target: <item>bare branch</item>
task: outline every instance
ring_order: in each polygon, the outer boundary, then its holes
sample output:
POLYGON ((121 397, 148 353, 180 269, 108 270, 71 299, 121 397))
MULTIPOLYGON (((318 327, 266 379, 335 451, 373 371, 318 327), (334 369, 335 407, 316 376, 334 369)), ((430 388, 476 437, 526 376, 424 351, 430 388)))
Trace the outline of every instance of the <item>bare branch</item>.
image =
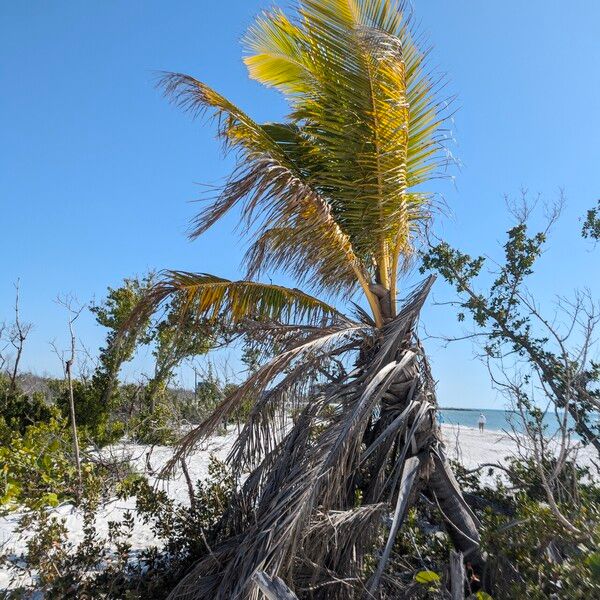
POLYGON ((14 391, 16 388, 16 381, 19 367, 25 342, 32 328, 32 324, 22 322, 20 316, 20 279, 14 285, 16 291, 15 295, 14 314, 14 322, 9 331, 8 336, 9 341, 16 350, 16 355, 14 361, 10 378, 10 389, 14 391))

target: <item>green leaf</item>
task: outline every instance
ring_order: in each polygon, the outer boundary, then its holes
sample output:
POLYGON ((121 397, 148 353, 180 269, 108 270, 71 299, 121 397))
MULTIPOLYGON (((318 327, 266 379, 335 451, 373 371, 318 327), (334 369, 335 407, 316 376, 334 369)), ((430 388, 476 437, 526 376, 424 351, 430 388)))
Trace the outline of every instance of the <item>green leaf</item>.
POLYGON ((586 566, 590 569, 595 580, 600 580, 600 552, 594 552, 587 557, 585 561, 586 566))
POLYGON ((441 580, 440 576, 436 573, 432 571, 428 570, 424 570, 419 572, 415 576, 415 582, 422 584, 427 584, 436 583, 441 580))
POLYGON ((5 489, 5 494, 0 497, 0 505, 8 504, 14 500, 14 499, 18 498, 22 490, 21 486, 16 483, 8 482, 5 489))
POLYGON ((469 599, 478 600, 493 600, 492 596, 483 591, 479 591, 469 597, 471 598, 469 599))
POLYGON ((55 507, 59 504, 59 500, 57 494, 55 493, 48 493, 43 496, 42 500, 42 504, 49 505, 47 506, 55 507))

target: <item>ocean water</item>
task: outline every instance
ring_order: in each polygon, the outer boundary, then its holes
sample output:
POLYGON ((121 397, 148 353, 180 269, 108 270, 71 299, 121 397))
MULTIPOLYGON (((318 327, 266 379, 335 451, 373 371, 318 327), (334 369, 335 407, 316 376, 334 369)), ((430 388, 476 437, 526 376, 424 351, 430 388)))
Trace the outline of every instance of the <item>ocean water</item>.
POLYGON ((441 417, 440 421, 445 424, 450 424, 463 426, 477 428, 479 415, 483 413, 487 420, 486 425, 486 429, 495 430, 506 430, 511 431, 511 427, 509 420, 512 414, 512 420, 516 425, 518 421, 513 413, 503 410, 481 409, 462 409, 440 408, 441 417))
MULTIPOLYGON (((512 411, 487 409, 464 409, 442 408, 440 410, 442 423, 477 428, 479 415, 483 413, 487 420, 485 428, 489 430, 503 431, 503 430, 511 432, 514 428, 518 432, 522 431, 522 425, 520 420, 520 416, 512 411)), ((547 427, 548 434, 554 434, 558 429, 555 414, 546 414, 544 421, 547 427)), ((572 427, 572 422, 570 419, 569 423, 572 427)))

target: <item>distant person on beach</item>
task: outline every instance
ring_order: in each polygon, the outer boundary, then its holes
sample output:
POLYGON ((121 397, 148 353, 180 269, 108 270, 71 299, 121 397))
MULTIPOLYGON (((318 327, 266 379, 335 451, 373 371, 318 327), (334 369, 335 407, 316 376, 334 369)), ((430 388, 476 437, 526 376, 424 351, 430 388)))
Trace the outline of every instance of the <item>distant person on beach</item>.
POLYGON ((479 431, 483 433, 486 422, 486 418, 484 414, 482 413, 480 413, 478 420, 479 431))

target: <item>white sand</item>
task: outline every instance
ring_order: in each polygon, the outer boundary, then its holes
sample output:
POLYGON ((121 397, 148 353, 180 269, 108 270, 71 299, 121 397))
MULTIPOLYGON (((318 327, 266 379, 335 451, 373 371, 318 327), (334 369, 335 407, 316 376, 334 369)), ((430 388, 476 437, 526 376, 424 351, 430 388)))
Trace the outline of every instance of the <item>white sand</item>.
MULTIPOLYGON (((122 444, 103 451, 118 459, 129 459, 136 470, 149 476, 149 481, 168 491, 171 497, 182 503, 189 503, 188 488, 181 471, 169 481, 158 481, 155 476, 171 456, 172 447, 154 446, 149 457, 150 446, 122 444), (151 471, 147 472, 149 462, 151 471)), ((215 436, 195 452, 187 461, 190 476, 193 481, 206 478, 211 455, 224 461, 238 433, 233 431, 226 436, 215 436)), ((0 518, 0 554, 9 553, 19 555, 26 551, 26 540, 16 533, 17 524, 23 513, 15 512, 0 518)), ((121 520, 126 510, 131 512, 135 515, 135 498, 124 500, 114 500, 104 505, 98 512, 96 526, 99 536, 105 536, 108 532, 108 522, 121 520)), ((69 535, 69 540, 75 544, 81 542, 84 536, 81 512, 68 503, 53 510, 54 515, 64 518, 69 535)), ((134 550, 146 548, 158 544, 149 524, 148 526, 137 517, 130 541, 134 550)), ((18 581, 11 582, 11 574, 7 572, 4 566, 0 566, 0 590, 18 586, 18 581)), ((20 581, 22 585, 30 580, 25 574, 20 581)))
POLYGON ((495 431, 486 431, 482 433, 476 428, 450 424, 443 424, 442 429, 448 457, 461 463, 468 469, 475 468, 481 464, 502 461, 507 457, 514 454, 516 447, 515 442, 505 432, 495 431))
MULTIPOLYGON (((516 442, 503 432, 489 431, 482 433, 474 428, 445 424, 442 427, 448 457, 460 461, 467 469, 473 469, 482 464, 502 462, 516 452, 516 442)), ((110 453, 117 457, 129 457, 137 469, 148 474, 151 481, 156 481, 154 476, 170 457, 172 451, 170 447, 154 447, 148 459, 149 447, 129 444, 112 447, 110 453), (149 460, 151 468, 150 474, 146 469, 149 460)), ((225 436, 215 436, 204 447, 197 450, 187 461, 192 480, 203 479, 207 476, 210 455, 213 454, 221 460, 225 459, 237 434, 235 430, 225 436)), ((18 555, 25 550, 25 540, 19 537, 15 532, 18 520, 23 514, 16 512, 0 518, 0 553, 9 551, 18 555)), ((108 521, 118 521, 126 510, 130 510, 135 516, 135 499, 123 501, 114 500, 106 504, 98 513, 97 527, 99 535, 105 535, 108 530, 108 521)), ((76 544, 83 539, 81 514, 70 505, 63 505, 55 509, 56 515, 65 518, 70 540, 76 544)), ((157 543, 150 527, 137 519, 131 540, 133 549, 141 549, 157 543)), ((182 503, 189 503, 186 481, 180 473, 176 477, 167 482, 157 482, 159 486, 167 490, 170 496, 182 503)), ((0 567, 0 591, 11 585, 10 574, 0 567)), ((578 461, 588 464, 592 454, 587 448, 579 452, 578 461)), ((493 485, 493 478, 484 477, 484 481, 493 485)))
MULTIPOLYGON (((452 459, 460 461, 467 469, 472 469, 486 463, 504 463, 506 458, 517 454, 517 444, 511 435, 502 431, 495 431, 487 430, 482 433, 476 428, 450 424, 442 424, 442 430, 448 456, 452 459)), ((571 441, 571 455, 579 464, 591 466, 591 459, 596 455, 592 447, 584 447, 578 442, 571 441)), ((527 443, 525 439, 521 437, 522 451, 526 451, 527 443)), ((552 442, 550 446, 557 450, 557 442, 552 442)))

